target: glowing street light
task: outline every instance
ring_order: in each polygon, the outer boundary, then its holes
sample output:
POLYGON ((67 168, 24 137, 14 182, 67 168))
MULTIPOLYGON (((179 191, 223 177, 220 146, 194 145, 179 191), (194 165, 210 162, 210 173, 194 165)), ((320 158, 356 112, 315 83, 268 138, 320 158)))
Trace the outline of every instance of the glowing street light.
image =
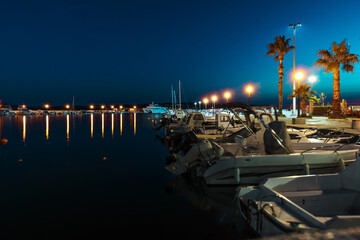
POLYGON ((70 105, 68 104, 64 106, 66 107, 64 108, 69 109, 70 107, 70 105))
POLYGON ((304 73, 300 72, 296 72, 295 75, 295 79, 298 80, 298 87, 300 85, 300 81, 304 78, 304 73))
POLYGON ((90 109, 94 109, 94 105, 90 105, 89 107, 90 109))
POLYGON ((49 104, 45 104, 44 107, 47 109, 50 107, 49 104))
POLYGON ((227 101, 228 104, 228 100, 230 97, 230 93, 228 92, 227 91, 224 95, 227 101))
POLYGON ((101 105, 101 109, 105 109, 105 106, 103 105, 101 105))
POLYGON ((205 105, 205 110, 207 107, 208 99, 206 98, 204 98, 203 101, 205 105))
POLYGON ((136 110, 137 106, 133 105, 135 106, 133 106, 134 110, 136 110))
POLYGON ((312 88, 314 83, 315 82, 317 81, 317 77, 312 75, 313 76, 309 76, 308 80, 311 84, 312 88))
POLYGON ((198 100, 199 105, 199 109, 201 109, 201 103, 203 102, 199 101, 198 100))
POLYGON ((214 95, 213 97, 212 95, 213 107, 215 110, 215 103, 217 100, 217 96, 214 95))
POLYGON ((123 106, 122 105, 118 106, 121 108, 119 109, 123 109, 123 106))
POLYGON ((248 92, 248 103, 250 106, 250 100, 251 94, 253 91, 253 87, 249 85, 249 86, 246 87, 246 92, 248 92))
POLYGON ((111 109, 114 109, 115 106, 113 105, 111 105, 111 109))
POLYGON ((194 102, 195 109, 196 109, 197 103, 198 102, 194 102))

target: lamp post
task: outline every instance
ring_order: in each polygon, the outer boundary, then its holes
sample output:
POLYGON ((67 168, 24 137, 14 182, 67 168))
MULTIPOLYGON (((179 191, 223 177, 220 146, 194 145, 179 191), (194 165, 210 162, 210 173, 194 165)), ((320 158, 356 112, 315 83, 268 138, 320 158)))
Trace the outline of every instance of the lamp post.
POLYGON ((250 100, 251 94, 253 91, 253 87, 252 86, 248 86, 246 89, 246 92, 248 92, 248 105, 250 105, 250 100))
POLYGON ((46 109, 50 109, 48 108, 50 107, 49 104, 45 104, 44 106, 46 109))
MULTIPOLYGON (((293 90, 295 90, 296 89, 295 84, 295 40, 296 28, 301 26, 301 23, 297 23, 295 24, 288 24, 290 25, 288 26, 294 30, 293 43, 293 48, 294 46, 293 53, 293 90)), ((293 115, 295 115, 296 109, 296 99, 294 96, 293 101, 293 115)), ((300 85, 300 81, 299 80, 298 85, 300 85)))
POLYGON ((195 109, 196 109, 197 103, 198 102, 194 102, 195 109))
POLYGON ((94 109, 94 105, 90 105, 89 107, 90 109, 94 109))
MULTIPOLYGON (((295 79, 298 80, 298 89, 300 86, 300 81, 303 79, 304 75, 302 72, 299 72, 295 73, 295 79)), ((300 115, 300 94, 298 97, 298 104, 297 102, 298 110, 298 118, 300 115)))
POLYGON ((68 104, 66 105, 65 106, 66 109, 70 109, 70 105, 68 104))
POLYGON ((199 105, 199 109, 201 109, 201 103, 203 102, 199 101, 198 100, 199 105))
POLYGON ((207 107, 208 99, 206 98, 204 99, 203 100, 203 101, 205 105, 205 110, 207 107))

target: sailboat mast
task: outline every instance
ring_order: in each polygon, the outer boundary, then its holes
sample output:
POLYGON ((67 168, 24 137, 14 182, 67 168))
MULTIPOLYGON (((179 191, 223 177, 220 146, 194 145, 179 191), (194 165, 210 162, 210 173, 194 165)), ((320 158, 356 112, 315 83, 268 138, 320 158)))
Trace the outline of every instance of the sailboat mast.
POLYGON ((181 92, 180 79, 179 82, 179 109, 181 109, 181 92))
POLYGON ((74 109, 74 96, 73 96, 72 109, 73 111, 74 109))
POLYGON ((174 109, 174 100, 173 89, 173 85, 171 85, 171 90, 172 104, 172 109, 174 109))

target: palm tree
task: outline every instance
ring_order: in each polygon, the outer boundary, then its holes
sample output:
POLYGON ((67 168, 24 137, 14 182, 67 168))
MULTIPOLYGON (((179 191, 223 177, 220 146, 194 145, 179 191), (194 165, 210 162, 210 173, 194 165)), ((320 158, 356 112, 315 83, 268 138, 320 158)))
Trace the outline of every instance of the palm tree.
POLYGON ((314 63, 314 67, 316 65, 320 68, 324 68, 324 73, 332 72, 333 74, 333 117, 341 117, 340 98, 340 67, 342 64, 341 70, 352 73, 354 70, 354 64, 360 61, 357 54, 350 54, 348 45, 344 39, 340 44, 333 42, 329 50, 319 50, 317 56, 321 57, 314 63))
MULTIPOLYGON (((301 99, 301 106, 302 116, 306 115, 306 101, 312 101, 317 103, 318 101, 317 97, 312 95, 316 94, 316 91, 313 91, 312 88, 305 83, 306 84, 299 84, 301 85, 296 87, 296 88, 291 95, 288 96, 288 99, 292 99, 292 98, 296 97, 299 99, 301 99)), ((298 118, 300 115, 300 109, 298 109, 298 118)))
POLYGON ((284 55, 288 53, 290 50, 294 49, 294 46, 289 46, 289 43, 291 39, 286 39, 285 41, 285 36, 277 36, 274 43, 269 43, 267 46, 268 51, 266 55, 267 56, 275 56, 274 59, 275 61, 279 61, 279 65, 278 69, 279 75, 279 84, 278 82, 279 90, 278 94, 279 102, 279 114, 282 115, 283 99, 283 79, 284 75, 283 72, 284 68, 283 65, 284 55))

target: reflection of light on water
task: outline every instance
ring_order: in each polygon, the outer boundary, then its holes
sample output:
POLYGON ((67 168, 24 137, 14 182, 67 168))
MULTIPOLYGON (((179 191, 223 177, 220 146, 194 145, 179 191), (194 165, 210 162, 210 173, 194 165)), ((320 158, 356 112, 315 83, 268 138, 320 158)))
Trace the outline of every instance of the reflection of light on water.
POLYGON ((102 138, 104 138, 104 115, 102 112, 102 138))
POLYGON ((93 119, 94 115, 92 113, 91 115, 91 138, 93 138, 93 128, 94 124, 93 119))
POLYGON ((50 139, 49 138, 49 117, 50 116, 46 115, 46 140, 50 139))
POLYGON ((134 113, 134 135, 136 135, 136 113, 134 113))
POLYGON ((23 116, 23 140, 25 143, 26 135, 26 118, 27 117, 23 116))
POLYGON ((124 115, 120 114, 120 135, 122 135, 122 128, 123 122, 122 124, 123 116, 124 115))
POLYGON ((67 140, 69 143, 69 115, 65 116, 67 117, 67 131, 66 129, 67 135, 67 140))
POLYGON ((114 134, 114 114, 111 114, 111 119, 112 123, 111 121, 112 127, 112 137, 114 134))

